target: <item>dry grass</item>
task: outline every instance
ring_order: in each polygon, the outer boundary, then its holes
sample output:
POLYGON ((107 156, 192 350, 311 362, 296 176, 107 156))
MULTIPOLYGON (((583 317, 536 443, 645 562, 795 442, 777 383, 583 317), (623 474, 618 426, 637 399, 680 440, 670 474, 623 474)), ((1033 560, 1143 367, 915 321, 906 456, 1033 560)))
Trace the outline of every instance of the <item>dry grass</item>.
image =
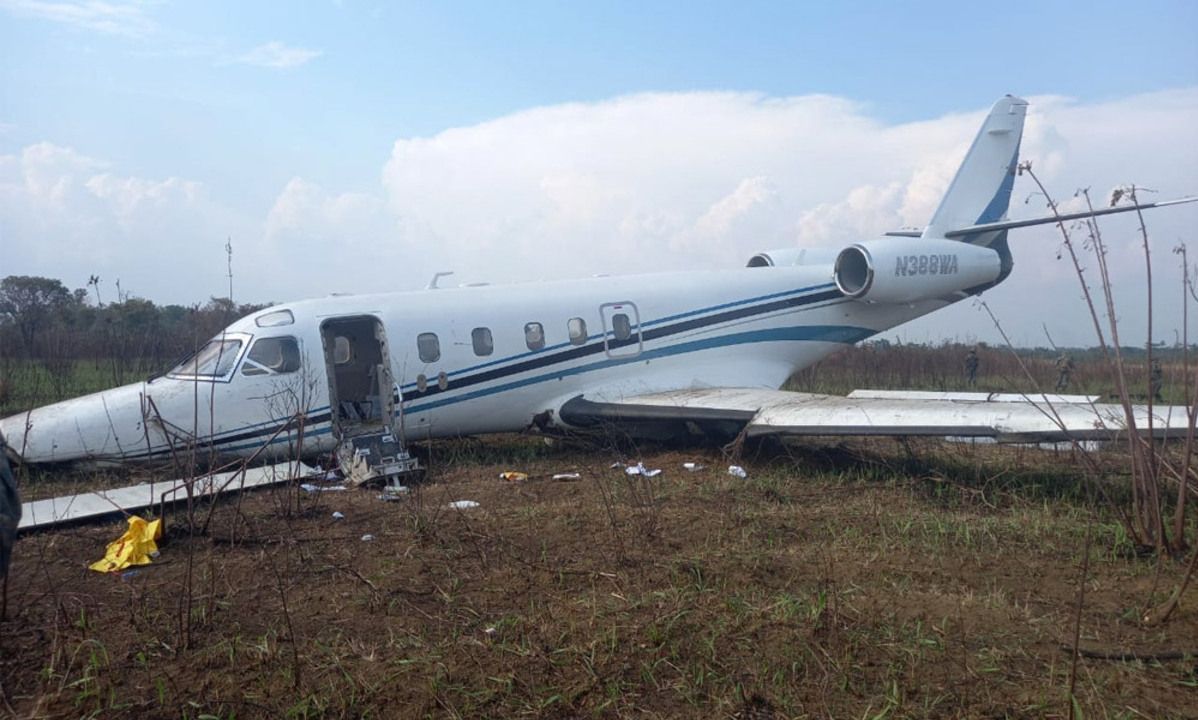
MULTIPOLYGON (((0 627, 1 709, 34 717, 802 717, 1063 716, 1072 609, 1086 515, 1080 478, 1068 454, 930 445, 910 453, 892 442, 845 446, 811 444, 761 451, 747 460, 748 480, 728 476, 719 454, 653 450, 643 460, 666 471, 653 481, 635 480, 610 467, 614 453, 550 447, 533 438, 436 443, 431 460, 435 481, 401 503, 383 503, 368 491, 305 496, 299 515, 284 513, 276 490, 222 504, 208 536, 189 537, 176 521, 157 564, 123 576, 100 576, 84 568, 121 529, 116 523, 28 536, 18 547, 11 590, 12 617, 0 627), (502 469, 525 469, 531 480, 513 485, 495 478, 502 469), (193 574, 190 608, 180 608, 189 556, 193 574), (181 610, 192 622, 186 650, 179 631, 181 610), (549 474, 581 471, 581 481, 554 482, 549 474), (475 499, 481 507, 459 512, 447 503, 475 499), (683 471, 685 459, 707 464, 701 473, 683 471)), ((1192 589, 1167 629, 1142 629, 1135 611, 1152 584, 1156 560, 1137 560, 1115 520, 1102 518, 1095 528, 1082 645, 1100 651, 1198 651, 1198 609, 1192 589)), ((1163 662, 1082 660, 1077 694, 1087 717, 1193 717, 1198 658, 1163 662)))

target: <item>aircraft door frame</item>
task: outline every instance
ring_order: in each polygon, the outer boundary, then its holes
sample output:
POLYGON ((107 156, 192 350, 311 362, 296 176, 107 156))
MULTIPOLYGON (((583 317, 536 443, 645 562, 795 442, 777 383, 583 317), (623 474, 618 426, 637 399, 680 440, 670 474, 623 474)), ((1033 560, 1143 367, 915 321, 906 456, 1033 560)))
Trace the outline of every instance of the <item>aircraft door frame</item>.
POLYGON ((643 341, 638 308, 634 302, 627 301, 605 303, 600 306, 600 311, 603 328, 604 349, 608 357, 621 359, 638 357, 643 351, 643 341), (617 320, 621 315, 630 323, 626 329, 616 327, 623 321, 617 320), (627 334, 623 339, 617 337, 618 330, 627 334))
POLYGON ((362 314, 326 318, 319 324, 324 357, 333 435, 337 439, 384 430, 389 434, 394 433, 397 401, 384 323, 375 315, 362 314))

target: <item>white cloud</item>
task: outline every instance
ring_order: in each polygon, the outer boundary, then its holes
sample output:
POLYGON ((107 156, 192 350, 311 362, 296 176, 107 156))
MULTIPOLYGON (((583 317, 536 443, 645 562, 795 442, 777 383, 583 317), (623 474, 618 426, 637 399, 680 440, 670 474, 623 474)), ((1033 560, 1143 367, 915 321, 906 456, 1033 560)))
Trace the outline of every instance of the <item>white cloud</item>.
MULTIPOLYGON (((875 237, 888 230, 925 224, 935 210, 988 107, 912 123, 885 125, 871 118, 860 105, 832 97, 773 98, 737 93, 638 94, 595 103, 537 108, 431 136, 397 140, 382 178, 389 209, 401 220, 396 247, 421 247, 420 273, 454 267, 466 279, 494 280, 739 265, 756 251, 795 245, 834 246, 875 237)), ((1079 186, 1109 187, 1137 178, 1171 197, 1198 189, 1198 153, 1187 137, 1198 120, 1198 90, 1189 88, 1088 105, 1060 97, 1033 98, 1022 152, 1053 190, 1066 198, 1079 186)), ((1041 319, 1058 323, 1056 339, 1087 343, 1070 267, 1054 259, 1059 240, 1047 229, 1013 234, 1016 275, 987 296, 1021 343, 1043 342, 1041 319), (1069 297, 1070 313, 1045 315, 1044 308, 1065 305, 1069 297)), ((915 338, 977 335, 992 340, 996 331, 967 304, 904 329, 915 338)), ((1136 273, 1134 238, 1118 220, 1108 223, 1119 245, 1119 286, 1126 293, 1127 321, 1136 324, 1142 280, 1136 273)), ((1172 260, 1167 251, 1198 213, 1177 208, 1150 215, 1160 264, 1172 260)), ((1011 214, 1025 216, 1044 212, 1027 179, 1017 182, 1011 214)), ((1157 309, 1161 325, 1178 322, 1161 303, 1157 309)))
POLYGON ((125 289, 164 302, 198 302, 215 293, 201 279, 207 276, 201 269, 207 265, 213 278, 219 275, 216 249, 222 246, 229 233, 248 237, 244 224, 225 208, 211 201, 201 184, 175 177, 156 180, 110 173, 110 164, 66 148, 43 142, 25 148, 19 155, 0 156, 0 242, 5 248, 5 273, 36 274, 60 278, 69 286, 81 286, 91 272, 110 279, 123 278, 125 289))
POLYGON ((38 0, 0 0, 0 6, 19 16, 38 18, 85 30, 130 37, 146 36, 155 30, 155 24, 144 12, 144 7, 141 3, 119 2, 107 2, 99 0, 54 1, 38 0))
MULTIPOLYGON (((220 290, 225 236, 233 235, 239 276, 254 275, 250 300, 289 299, 340 290, 364 292, 423 286, 434 271, 456 269, 456 282, 521 280, 692 268, 740 267, 757 251, 800 245, 839 246, 903 226, 922 226, 929 219, 988 108, 900 125, 880 123, 858 104, 827 96, 776 98, 736 93, 637 94, 605 101, 536 108, 426 137, 398 139, 389 158, 380 158, 381 183, 364 177, 351 193, 295 176, 255 218, 230 210, 234 201, 209 197, 217 191, 180 178, 140 179, 67 149, 44 143, 0 159, 0 234, 19 249, 5 271, 65 277, 60 258, 100 254, 115 268, 141 267, 147 254, 161 267, 204 268, 205 276, 180 278, 147 269, 146 294, 165 300, 201 299, 220 290)), ((1132 180, 1150 186, 1164 199, 1198 191, 1198 147, 1189 138, 1198 122, 1198 87, 1091 104, 1058 97, 1033 98, 1022 153, 1062 201, 1078 187, 1092 186, 1104 201, 1110 188, 1132 180)), ((1042 321, 1060 343, 1091 342, 1071 267, 1055 258, 1061 242, 1048 228, 1012 233, 1016 268, 1010 280, 984 296, 1020 343, 1043 343, 1042 321)), ((1127 328, 1142 328, 1143 267, 1132 223, 1124 217, 1104 222, 1127 328)), ((1198 207, 1182 206, 1148 214, 1159 292, 1176 296, 1176 262, 1169 250, 1198 223, 1198 207)), ((995 338, 990 321, 968 302, 899 330, 909 340, 995 338)), ((1019 178, 1012 201, 1012 216, 1042 214, 1043 204, 1028 178, 1019 178)), ((1177 309, 1163 299, 1157 303, 1158 337, 1172 338, 1177 309)))
POLYGON ((323 51, 290 47, 278 41, 272 41, 256 47, 237 58, 237 62, 262 67, 277 69, 286 69, 300 66, 322 55, 323 51))
POLYGON ((382 198, 362 193, 327 194, 320 186, 297 177, 289 181, 268 212, 265 223, 265 246, 273 251, 301 256, 331 256, 330 250, 353 252, 359 259, 372 252, 374 247, 389 234, 388 230, 395 222, 386 214, 382 198))

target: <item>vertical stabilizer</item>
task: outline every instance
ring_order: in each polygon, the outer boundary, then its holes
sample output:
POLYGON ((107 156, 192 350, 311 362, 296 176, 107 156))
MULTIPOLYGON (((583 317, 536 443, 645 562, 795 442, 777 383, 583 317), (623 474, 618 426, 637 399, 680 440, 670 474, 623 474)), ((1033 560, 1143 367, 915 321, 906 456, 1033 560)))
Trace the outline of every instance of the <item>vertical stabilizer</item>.
MULTIPOLYGON (((979 224, 1005 220, 1013 186, 1027 105, 1023 99, 1008 95, 998 101, 988 115, 936 212, 922 236, 926 238, 943 238, 946 232, 979 224)), ((990 244, 987 240, 998 238, 964 237, 964 241, 990 244)))

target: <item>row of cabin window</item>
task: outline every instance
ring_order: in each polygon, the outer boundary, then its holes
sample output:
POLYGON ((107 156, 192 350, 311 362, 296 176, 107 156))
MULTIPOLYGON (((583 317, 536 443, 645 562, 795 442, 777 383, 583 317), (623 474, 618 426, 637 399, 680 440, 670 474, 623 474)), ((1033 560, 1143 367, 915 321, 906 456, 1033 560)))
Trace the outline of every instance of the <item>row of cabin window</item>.
MULTIPOLYGON (((437 362, 441 356, 438 336, 434 333, 427 332, 417 335, 417 344, 420 361, 427 363, 437 362)), ((476 327, 471 332, 472 347, 476 356, 489 356, 495 351, 491 329, 484 327, 476 327)), ((546 343, 544 328, 540 322, 529 322, 524 325, 525 342, 529 350, 536 351, 544 348, 546 343)), ((570 343, 577 346, 585 344, 588 337, 586 321, 579 316, 567 320, 567 332, 570 343)), ((618 313, 611 317, 613 334, 616 340, 628 340, 632 335, 632 324, 628 314, 618 313)))

